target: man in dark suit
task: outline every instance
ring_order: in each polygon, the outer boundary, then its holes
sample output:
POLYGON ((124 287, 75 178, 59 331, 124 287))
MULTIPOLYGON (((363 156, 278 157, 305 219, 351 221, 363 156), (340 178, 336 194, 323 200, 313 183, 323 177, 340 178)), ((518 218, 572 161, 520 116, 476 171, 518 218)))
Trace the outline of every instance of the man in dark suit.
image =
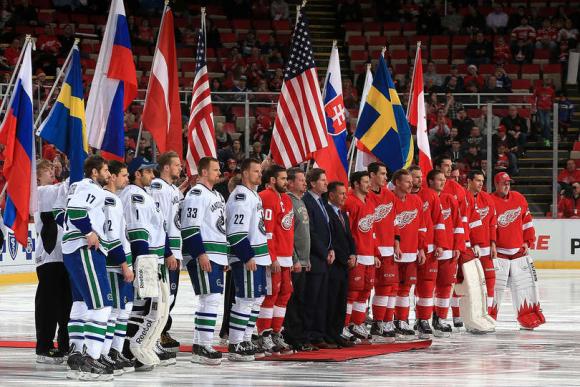
POLYGON ((355 248, 355 243, 350 230, 349 219, 346 213, 341 210, 345 203, 347 191, 345 185, 341 182, 335 181, 328 184, 328 202, 326 209, 329 215, 332 237, 332 248, 335 253, 335 259, 333 263, 329 268, 328 281, 328 306, 326 332, 326 336, 325 341, 336 344, 340 347, 351 347, 355 344, 351 340, 346 340, 341 336, 344 326, 347 302, 348 280, 348 269, 354 266, 356 261, 355 248))
POLYGON ((325 171, 319 168, 312 168, 307 175, 307 182, 309 190, 304 194, 303 198, 308 214, 310 222, 310 238, 311 242, 310 255, 310 263, 311 267, 306 276, 304 311, 304 329, 306 339, 313 345, 319 348, 329 348, 329 344, 324 341, 326 334, 328 269, 334 260, 334 252, 332 248, 332 240, 328 214, 322 196, 327 190, 327 182, 325 171))

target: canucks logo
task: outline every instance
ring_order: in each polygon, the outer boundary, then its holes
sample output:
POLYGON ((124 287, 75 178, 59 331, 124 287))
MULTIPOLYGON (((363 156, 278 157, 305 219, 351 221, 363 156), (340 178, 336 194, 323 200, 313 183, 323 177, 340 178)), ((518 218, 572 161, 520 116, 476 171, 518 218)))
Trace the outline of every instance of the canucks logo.
POLYGON ((176 214, 174 218, 174 222, 175 226, 179 229, 181 229, 181 220, 180 222, 181 214, 181 210, 179 210, 176 214))
POLYGON ((220 233, 226 235, 225 222, 225 218, 224 220, 223 212, 218 218, 216 223, 216 227, 220 233))
POLYGON ((16 239, 13 233, 11 231, 8 235, 8 246, 9 252, 11 256, 12 260, 14 260, 16 259, 17 251, 17 244, 16 239))
POLYGON ((263 216, 261 216, 260 219, 258 226, 259 230, 263 235, 267 235, 265 228, 265 225, 263 216))

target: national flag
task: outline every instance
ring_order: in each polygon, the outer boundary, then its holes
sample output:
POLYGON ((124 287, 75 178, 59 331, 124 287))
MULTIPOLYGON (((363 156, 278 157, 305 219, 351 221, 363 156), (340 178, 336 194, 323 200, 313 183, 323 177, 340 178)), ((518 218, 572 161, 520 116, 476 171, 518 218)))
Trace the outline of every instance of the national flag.
POLYGON ((131 48, 129 31, 124 6, 122 0, 112 0, 109 14, 86 107, 87 130, 89 145, 100 150, 104 158, 124 160, 124 112, 137 95, 137 84, 136 71, 131 48))
POLYGON ((408 120, 411 125, 416 127, 417 138, 417 142, 419 153, 419 164, 424 177, 433 169, 432 164, 430 148, 427 129, 423 82, 423 75, 421 53, 420 46, 418 46, 415 61, 412 82, 413 87, 411 91, 408 113, 408 120))
POLYGON ((314 159, 318 166, 325 170, 328 181, 340 181, 348 186, 348 175, 347 146, 346 142, 347 126, 342 90, 341 76, 338 49, 334 43, 332 49, 324 86, 324 91, 323 96, 326 124, 328 136, 332 141, 327 140, 328 146, 315 152, 314 159))
POLYGON ((197 175, 197 164, 202 157, 216 157, 216 143, 213 116, 213 109, 211 99, 211 95, 206 58, 205 9, 202 7, 202 16, 201 27, 199 31, 196 61, 196 71, 193 85, 191 111, 188 126, 188 149, 186 157, 190 175, 197 175))
MULTIPOLYGON (((373 162, 377 161, 376 157, 371 154, 355 137, 352 141, 354 140, 356 148, 355 147, 356 154, 354 170, 357 171, 366 171, 369 164, 373 162)), ((362 114, 367 97, 373 82, 373 78, 372 73, 370 68, 370 64, 368 64, 365 79, 359 110, 359 113, 357 119, 357 125, 362 114)))
POLYGON ((72 49, 71 58, 60 93, 51 111, 37 131, 38 135, 50 143, 55 145, 57 149, 66 154, 70 162, 70 184, 83 179, 83 165, 89 151, 86 130, 84 95, 82 79, 82 70, 80 60, 79 47, 75 44, 72 49))
POLYGON ((181 110, 179 96, 179 84, 175 42, 173 13, 170 7, 166 7, 161 23, 158 39, 142 116, 143 127, 151 133, 160 152, 175 151, 181 156, 183 151, 182 142, 182 129, 181 110))
POLYGON ((406 166, 410 151, 412 160, 411 135, 407 119, 385 61, 381 53, 379 60, 379 64, 370 90, 356 129, 355 135, 363 146, 381 161, 393 172, 406 166))
POLYGON ((285 68, 284 79, 277 107, 277 113, 273 130, 271 146, 271 154, 275 164, 291 167, 311 158, 312 153, 328 146, 326 124, 324 114, 324 105, 322 101, 309 32, 308 21, 303 11, 299 11, 298 17, 293 34, 289 58, 285 68))
POLYGON ((35 143, 33 124, 31 42, 27 39, 25 45, 21 65, 10 100, 7 111, 0 129, 1 142, 5 144, 3 173, 7 183, 5 208, 3 215, 3 221, 6 226, 13 230, 16 239, 23 247, 28 245, 28 225, 30 215, 36 211, 37 202, 36 195, 36 166, 35 143))

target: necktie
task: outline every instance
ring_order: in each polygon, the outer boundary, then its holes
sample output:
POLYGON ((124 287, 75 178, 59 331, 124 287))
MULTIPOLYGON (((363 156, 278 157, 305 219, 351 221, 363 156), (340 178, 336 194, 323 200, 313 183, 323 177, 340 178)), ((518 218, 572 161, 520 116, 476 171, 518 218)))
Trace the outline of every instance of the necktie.
POLYGON ((339 219, 342 224, 344 229, 346 230, 346 227, 344 219, 342 213, 339 208, 338 213, 338 215, 339 219))
POLYGON ((324 205, 322 198, 319 198, 318 201, 327 222, 329 221, 328 213, 327 212, 324 205))

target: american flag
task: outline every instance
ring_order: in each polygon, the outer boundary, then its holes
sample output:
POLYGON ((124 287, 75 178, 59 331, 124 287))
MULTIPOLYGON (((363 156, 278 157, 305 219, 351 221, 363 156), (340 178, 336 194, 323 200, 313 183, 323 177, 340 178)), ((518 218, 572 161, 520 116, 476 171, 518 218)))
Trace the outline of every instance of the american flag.
POLYGON ((196 72, 193 85, 191 112, 188 127, 188 149, 186 157, 190 175, 197 175, 197 163, 201 158, 209 156, 216 157, 216 143, 209 80, 206 61, 205 32, 205 11, 202 7, 202 20, 201 27, 199 31, 196 61, 196 72))
POLYGON ((324 115, 324 110, 308 27, 308 22, 303 12, 300 11, 293 35, 290 53, 285 69, 284 80, 278 105, 271 146, 272 157, 275 162, 288 168, 309 159, 312 153, 327 146, 326 125, 324 115))

